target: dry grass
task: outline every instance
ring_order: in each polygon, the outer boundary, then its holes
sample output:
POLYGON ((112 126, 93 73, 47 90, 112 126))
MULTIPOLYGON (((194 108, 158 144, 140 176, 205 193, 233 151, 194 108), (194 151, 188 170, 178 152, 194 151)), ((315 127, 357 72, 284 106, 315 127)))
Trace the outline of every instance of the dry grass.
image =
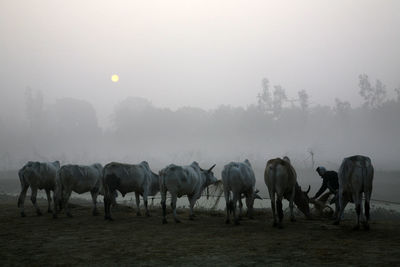
MULTIPOLYGON (((26 205, 27 218, 20 218, 16 204, 16 198, 0 194, 0 235, 1 239, 0 258, 0 265, 32 265, 36 266, 57 265, 104 265, 109 266, 140 265, 144 266, 155 265, 200 266, 277 265, 319 265, 324 264, 335 265, 400 265, 400 230, 396 221, 373 221, 369 232, 351 230, 353 221, 345 220, 342 226, 333 226, 329 220, 325 219, 309 221, 299 216, 297 222, 291 223, 286 216, 284 229, 280 230, 272 227, 270 213, 258 211, 254 220, 243 219, 240 226, 228 225, 224 224, 224 213, 216 211, 197 211, 196 221, 188 221, 188 210, 180 210, 179 215, 183 223, 175 224, 170 213, 168 215, 169 223, 162 226, 161 209, 155 207, 152 211, 152 217, 137 217, 133 208, 121 206, 114 213, 115 222, 104 221, 102 216, 95 217, 91 216, 89 202, 73 200, 74 206, 72 210, 74 218, 68 218, 62 214, 57 220, 53 220, 50 213, 38 218, 27 198, 26 205)), ((46 202, 40 199, 39 204, 45 211, 46 202)))

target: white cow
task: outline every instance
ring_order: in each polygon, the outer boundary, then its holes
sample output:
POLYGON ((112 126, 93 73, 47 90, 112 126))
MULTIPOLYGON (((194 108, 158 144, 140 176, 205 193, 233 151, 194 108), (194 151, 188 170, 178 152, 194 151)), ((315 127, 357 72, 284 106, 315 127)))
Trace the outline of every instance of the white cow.
POLYGON ((271 206, 273 214, 273 226, 276 227, 282 228, 283 211, 282 208, 282 200, 286 195, 288 199, 291 215, 291 221, 295 221, 293 210, 295 194, 296 191, 297 177, 296 173, 290 162, 289 158, 285 157, 283 159, 279 158, 269 160, 267 163, 264 174, 264 179, 266 184, 268 188, 271 201, 271 206), (279 221, 277 224, 276 215, 276 207, 278 215, 279 221), (275 207, 275 194, 277 198, 275 207))
POLYGON ((222 180, 224 189, 224 193, 226 202, 226 213, 227 211, 226 223, 229 224, 230 222, 230 211, 234 212, 233 213, 234 219, 235 224, 239 224, 239 220, 240 212, 238 217, 236 213, 236 208, 237 202, 241 203, 241 197, 243 193, 246 199, 246 205, 248 210, 248 214, 250 218, 252 218, 253 204, 256 197, 255 184, 256 181, 253 169, 249 161, 247 159, 243 162, 231 162, 224 166, 222 173, 222 180), (230 192, 232 192, 232 199, 230 199, 231 195, 230 192))
POLYGON ((42 215, 42 214, 36 202, 37 192, 38 189, 45 189, 47 197, 48 203, 48 212, 51 213, 51 197, 50 192, 53 191, 54 193, 55 185, 55 179, 57 170, 61 167, 59 161, 51 162, 35 162, 29 161, 20 169, 18 173, 21 185, 21 191, 20 195, 18 199, 18 207, 20 208, 21 216, 24 217, 26 216, 24 210, 24 203, 27 191, 30 186, 31 188, 31 200, 35 208, 38 215, 42 215))
POLYGON ((163 213, 163 224, 167 223, 166 216, 166 194, 168 190, 171 195, 171 205, 173 212, 174 219, 176 223, 180 222, 176 215, 176 206, 177 198, 187 194, 190 205, 190 214, 189 219, 193 221, 194 217, 193 208, 196 202, 201 196, 204 189, 210 185, 218 181, 211 170, 215 167, 215 163, 209 170, 203 170, 196 161, 187 166, 179 166, 172 164, 168 166, 160 171, 160 180, 161 202, 163 213))
POLYGON ((349 201, 354 202, 357 215, 357 223, 354 229, 359 229, 360 225, 360 215, 363 216, 362 205, 361 207, 363 194, 365 198, 365 214, 366 220, 362 222, 364 227, 367 231, 369 229, 370 207, 369 203, 371 198, 373 177, 374 175, 374 169, 369 157, 358 155, 355 156, 344 158, 340 167, 338 175, 339 181, 339 214, 334 224, 339 224, 346 206, 349 201))
POLYGON ((145 161, 144 161, 137 165, 125 164, 113 162, 106 165, 103 170, 103 184, 105 193, 104 196, 105 219, 109 220, 113 220, 111 216, 111 204, 115 202, 116 195, 116 190, 120 191, 123 197, 127 192, 135 192, 137 211, 137 216, 141 216, 140 209, 140 196, 142 194, 147 217, 151 215, 148 210, 148 196, 154 196, 160 191, 159 176, 151 171, 149 164, 145 161))
POLYGON ((90 192, 92 197, 93 205, 92 215, 98 215, 97 206, 97 196, 101 193, 102 195, 102 184, 101 180, 102 176, 102 165, 98 163, 87 166, 71 164, 65 165, 58 170, 56 178, 56 188, 54 196, 54 210, 53 217, 56 218, 58 213, 58 207, 64 207, 67 216, 72 217, 69 207, 69 199, 73 191, 79 194, 90 192))

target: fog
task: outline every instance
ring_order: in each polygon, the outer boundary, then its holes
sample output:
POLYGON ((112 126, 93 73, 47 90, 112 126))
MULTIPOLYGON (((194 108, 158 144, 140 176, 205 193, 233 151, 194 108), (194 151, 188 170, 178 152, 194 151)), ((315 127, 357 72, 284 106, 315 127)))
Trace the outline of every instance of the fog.
POLYGON ((0 168, 4 170, 20 168, 26 160, 59 160, 63 163, 82 163, 118 161, 134 163, 144 160, 159 168, 169 163, 187 164, 194 160, 206 165, 216 162, 221 167, 229 161, 249 159, 259 165, 272 157, 288 155, 298 168, 311 168, 320 164, 336 169, 343 157, 355 154, 369 155, 378 169, 398 169, 400 162, 400 117, 400 1, 123 1, 30 1, 0 1, 0 168), (112 74, 119 74, 119 82, 111 82, 112 74))

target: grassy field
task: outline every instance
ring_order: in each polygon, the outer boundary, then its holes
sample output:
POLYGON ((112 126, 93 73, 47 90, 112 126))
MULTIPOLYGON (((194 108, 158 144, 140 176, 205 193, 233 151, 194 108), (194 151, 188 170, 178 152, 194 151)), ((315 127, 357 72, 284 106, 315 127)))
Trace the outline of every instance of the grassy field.
MULTIPOLYGON (((248 266, 273 265, 318 266, 322 265, 393 266, 400 264, 400 232, 398 220, 372 220, 370 231, 353 231, 353 214, 339 226, 334 226, 329 219, 307 220, 300 216, 293 224, 286 215, 284 229, 277 229, 272 227, 271 211, 265 209, 257 212, 254 220, 243 219, 240 226, 224 224, 224 212, 197 210, 197 218, 193 221, 188 221, 188 210, 179 209, 179 215, 182 220, 181 224, 174 224, 170 209, 168 214, 169 224, 162 225, 161 209, 157 207, 152 208, 152 217, 137 217, 134 209, 120 204, 114 214, 115 222, 104 221, 103 216, 91 216, 89 201, 73 199, 72 218, 67 218, 63 213, 57 220, 47 213, 38 218, 28 200, 26 206, 27 217, 21 219, 16 204, 16 196, 0 195, 0 247, 0 266, 15 265, 44 266, 49 265, 86 265, 117 266, 135 265, 144 266, 165 265, 188 266, 248 266)), ((42 210, 46 211, 46 200, 38 199, 42 210)))

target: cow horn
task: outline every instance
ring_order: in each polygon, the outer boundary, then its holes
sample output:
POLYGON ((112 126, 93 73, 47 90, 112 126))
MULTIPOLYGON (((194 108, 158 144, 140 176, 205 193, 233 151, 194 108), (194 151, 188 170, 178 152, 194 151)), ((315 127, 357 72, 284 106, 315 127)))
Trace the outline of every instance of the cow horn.
POLYGON ((210 171, 217 165, 215 164, 208 170, 208 172, 212 172, 210 171))
POLYGON ((307 189, 306 194, 308 194, 310 190, 311 186, 309 184, 308 191, 307 189))

